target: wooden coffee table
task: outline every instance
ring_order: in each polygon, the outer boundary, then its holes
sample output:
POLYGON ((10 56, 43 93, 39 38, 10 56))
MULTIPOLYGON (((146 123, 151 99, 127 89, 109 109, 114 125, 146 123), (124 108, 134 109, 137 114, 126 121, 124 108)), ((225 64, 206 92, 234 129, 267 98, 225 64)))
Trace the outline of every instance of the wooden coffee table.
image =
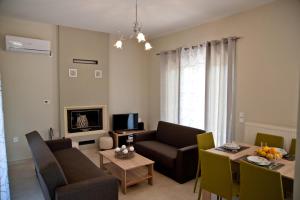
POLYGON ((143 181, 148 180, 148 184, 152 185, 153 183, 153 169, 154 161, 151 160, 140 155, 136 153, 134 157, 129 159, 123 160, 125 159, 119 159, 115 158, 115 153, 113 149, 112 150, 100 151, 99 150, 100 160, 100 168, 108 170, 112 175, 118 178, 121 182, 122 191, 125 195, 127 187, 138 183, 143 181), (103 159, 105 158, 111 162, 109 162, 104 164, 103 159))

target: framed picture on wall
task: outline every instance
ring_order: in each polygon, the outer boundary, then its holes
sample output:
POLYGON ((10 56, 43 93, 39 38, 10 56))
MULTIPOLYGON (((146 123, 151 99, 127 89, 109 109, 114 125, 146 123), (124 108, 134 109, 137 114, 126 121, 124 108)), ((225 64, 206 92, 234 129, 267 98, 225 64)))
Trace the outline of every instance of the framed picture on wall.
POLYGON ((77 69, 73 68, 69 68, 69 77, 72 78, 77 78, 77 69))
POLYGON ((102 77, 102 70, 95 70, 94 73, 95 78, 97 79, 101 79, 102 77))

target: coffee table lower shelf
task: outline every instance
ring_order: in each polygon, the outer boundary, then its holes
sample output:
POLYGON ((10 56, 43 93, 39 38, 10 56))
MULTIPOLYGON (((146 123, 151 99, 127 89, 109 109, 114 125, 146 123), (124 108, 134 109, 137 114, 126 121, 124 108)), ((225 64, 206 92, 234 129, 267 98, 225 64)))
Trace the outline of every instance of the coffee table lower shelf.
POLYGON ((144 166, 129 170, 124 170, 112 163, 107 163, 103 165, 104 169, 108 170, 110 173, 121 181, 122 189, 122 191, 125 195, 126 191, 126 188, 132 185, 148 180, 148 184, 152 185, 153 183, 153 165, 144 166))

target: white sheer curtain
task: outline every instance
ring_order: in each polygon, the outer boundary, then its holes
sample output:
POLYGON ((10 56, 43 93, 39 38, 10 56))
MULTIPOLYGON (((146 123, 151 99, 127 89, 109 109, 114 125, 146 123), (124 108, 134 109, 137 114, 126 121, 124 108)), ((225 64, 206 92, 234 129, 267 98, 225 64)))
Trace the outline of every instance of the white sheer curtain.
POLYGON ((160 89, 161 99, 160 105, 161 117, 160 115, 161 120, 170 122, 174 123, 178 123, 178 118, 179 98, 179 51, 181 50, 175 50, 177 51, 172 51, 160 54, 160 83, 161 87, 160 89))
POLYGON ((178 50, 160 54, 161 72, 161 120, 177 123, 206 130, 207 131, 213 132, 216 144, 221 145, 227 142, 231 142, 235 137, 235 88, 236 74, 235 58, 236 38, 228 38, 218 41, 207 42, 203 45, 191 48, 183 48, 178 50))
POLYGON ((2 97, 1 80, 1 76, 0 79, 0 200, 9 200, 10 198, 10 193, 8 179, 8 175, 7 160, 6 151, 5 138, 4 125, 3 120, 4 122, 3 116, 2 97))
POLYGON ((235 62, 235 56, 236 40, 233 38, 229 38, 221 41, 214 41, 206 44, 206 49, 206 101, 205 110, 205 130, 213 132, 216 144, 221 145, 234 139, 235 109, 235 79, 236 75, 235 62))
POLYGON ((205 45, 198 45, 200 46, 189 48, 184 48, 181 50, 180 63, 180 82, 179 103, 179 123, 184 125, 201 129, 204 129, 205 97, 205 49, 205 45))

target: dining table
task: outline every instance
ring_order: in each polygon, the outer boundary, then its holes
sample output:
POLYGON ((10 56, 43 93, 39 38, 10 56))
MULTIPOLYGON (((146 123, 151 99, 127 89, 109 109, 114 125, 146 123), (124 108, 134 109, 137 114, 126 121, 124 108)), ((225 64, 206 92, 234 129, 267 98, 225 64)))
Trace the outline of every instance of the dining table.
MULTIPOLYGON (((234 164, 238 164, 241 160, 242 159, 246 158, 247 156, 256 155, 256 150, 261 147, 257 146, 243 143, 236 143, 241 147, 243 147, 243 149, 239 151, 235 152, 231 152, 223 150, 219 147, 206 150, 208 151, 217 154, 229 157, 229 158, 234 164)), ((273 170, 279 172, 282 176, 293 181, 295 176, 295 161, 293 160, 289 160, 283 158, 275 160, 271 161, 283 165, 279 168, 273 170)), ((203 190, 202 193, 202 200, 211 200, 211 193, 207 191, 203 190)))

